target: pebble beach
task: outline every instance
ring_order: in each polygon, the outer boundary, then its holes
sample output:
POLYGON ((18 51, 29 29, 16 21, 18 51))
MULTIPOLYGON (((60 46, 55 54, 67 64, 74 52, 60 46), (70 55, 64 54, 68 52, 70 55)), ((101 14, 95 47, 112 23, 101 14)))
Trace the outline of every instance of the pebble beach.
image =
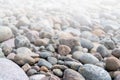
POLYGON ((120 0, 0 0, 0 80, 120 80, 120 31, 120 0))

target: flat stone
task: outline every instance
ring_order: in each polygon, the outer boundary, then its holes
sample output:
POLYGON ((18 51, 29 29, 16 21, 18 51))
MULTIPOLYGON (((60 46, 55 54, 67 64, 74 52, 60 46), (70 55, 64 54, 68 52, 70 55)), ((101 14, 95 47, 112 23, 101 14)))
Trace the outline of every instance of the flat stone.
POLYGON ((70 47, 71 48, 73 48, 75 46, 80 46, 80 43, 78 39, 74 38, 61 38, 59 41, 61 45, 66 45, 70 47))
POLYGON ((22 68, 26 73, 30 68, 31 70, 31 67, 27 62, 26 64, 22 66, 22 68))
POLYGON ((40 52, 39 54, 41 58, 47 58, 52 56, 53 54, 54 53, 47 51, 43 51, 45 52, 40 52))
POLYGON ((64 72, 63 80, 85 80, 85 78, 79 73, 71 69, 66 69, 64 72))
POLYGON ((55 64, 57 63, 57 59, 54 57, 49 57, 47 58, 48 62, 49 62, 54 65, 55 64))
POLYGON ((47 61, 44 59, 40 59, 38 63, 38 66, 45 66, 49 69, 52 68, 52 64, 47 61))

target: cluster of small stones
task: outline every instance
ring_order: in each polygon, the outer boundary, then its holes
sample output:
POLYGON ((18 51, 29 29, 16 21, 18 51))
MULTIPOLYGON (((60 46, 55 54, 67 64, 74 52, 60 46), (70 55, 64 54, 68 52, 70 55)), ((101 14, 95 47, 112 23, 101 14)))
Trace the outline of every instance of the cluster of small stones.
MULTIPOLYGON (((81 19, 81 23, 79 23, 84 25, 79 25, 76 23, 72 23, 69 19, 65 18, 65 19, 58 17, 54 15, 47 15, 47 13, 44 17, 40 17, 43 15, 35 15, 29 14, 29 15, 23 13, 22 15, 16 12, 17 13, 11 13, 8 11, 5 15, 1 16, 0 17, 1 21, 0 26, 0 80, 120 80, 120 37, 119 28, 114 28, 114 26, 105 26, 101 24, 94 24, 89 23, 89 20, 85 18, 81 19)), ((112 18, 114 18, 113 15, 112 18)))

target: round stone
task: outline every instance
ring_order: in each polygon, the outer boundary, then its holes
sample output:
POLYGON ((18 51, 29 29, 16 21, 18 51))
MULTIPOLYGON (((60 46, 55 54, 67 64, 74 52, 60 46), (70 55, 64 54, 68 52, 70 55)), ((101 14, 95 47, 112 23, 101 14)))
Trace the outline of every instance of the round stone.
POLYGON ((9 39, 13 36, 12 30, 8 27, 0 27, 0 42, 2 42, 9 39))
POLYGON ((15 40, 15 45, 17 48, 22 47, 30 47, 30 42, 27 37, 23 36, 24 35, 20 35, 16 37, 15 40))
POLYGON ((86 49, 91 50, 94 46, 91 41, 83 38, 81 39, 80 40, 81 46, 84 48, 88 48, 86 49))
POLYGON ((53 69, 53 72, 56 76, 61 77, 63 76, 63 72, 59 69, 53 69))
POLYGON ((83 55, 83 52, 79 51, 75 51, 72 55, 73 58, 77 60, 79 60, 79 59, 82 53, 83 55))
POLYGON ((115 57, 110 57, 106 58, 106 62, 105 60, 106 64, 106 69, 112 71, 114 71, 120 68, 120 60, 115 57))
POLYGON ((108 72, 103 69, 103 68, 96 66, 92 64, 87 64, 83 65, 83 66, 79 68, 79 72, 82 74, 85 79, 86 80, 112 80, 108 72))
POLYGON ((80 66, 82 66, 82 63, 73 61, 65 61, 64 64, 65 65, 72 69, 77 71, 80 66))
POLYGON ((99 61, 96 57, 89 53, 84 53, 82 54, 81 54, 79 58, 80 62, 84 63, 85 64, 94 64, 99 62, 99 61))
POLYGON ((69 46, 63 45, 59 45, 58 49, 58 53, 61 55, 67 55, 71 52, 71 48, 69 46))

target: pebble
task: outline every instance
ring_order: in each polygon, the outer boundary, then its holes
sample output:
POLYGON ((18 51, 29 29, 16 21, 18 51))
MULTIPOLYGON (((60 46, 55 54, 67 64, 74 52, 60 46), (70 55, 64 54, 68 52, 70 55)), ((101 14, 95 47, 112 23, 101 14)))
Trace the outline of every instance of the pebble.
POLYGON ((27 63, 31 64, 31 65, 35 63, 35 59, 32 58, 32 57, 24 55, 21 55, 17 54, 16 56, 15 54, 14 61, 19 65, 23 65, 27 63))
POLYGON ((83 52, 79 51, 75 51, 72 55, 73 58, 77 60, 79 60, 79 59, 82 53, 83 55, 83 52))
POLYGON ((44 39, 36 39, 34 42, 35 45, 38 46, 44 46, 48 45, 49 41, 50 40, 46 38, 44 39))
POLYGON ((5 58, 0 58, 0 79, 3 80, 22 80, 20 79, 25 80, 29 80, 27 75, 25 73, 18 65, 11 61, 5 58), (14 75, 14 76, 13 77, 13 75, 14 75))
POLYGON ((29 39, 30 42, 35 42, 35 40, 39 38, 39 33, 36 31, 32 30, 26 33, 25 32, 25 36, 29 39))
POLYGON ((53 45, 51 44, 49 44, 46 48, 47 50, 51 52, 55 52, 55 49, 53 45))
POLYGON ((66 69, 64 72, 63 80, 86 80, 81 74, 71 69, 66 69))
POLYGON ((68 67, 64 65, 63 65, 55 64, 57 65, 53 65, 52 69, 61 69, 63 71, 66 69, 68 69, 68 67))
POLYGON ((22 66, 22 68, 26 73, 30 68, 31 70, 31 67, 27 62, 26 64, 22 66))
POLYGON ((113 49, 111 54, 116 57, 119 58, 120 56, 120 49, 119 48, 115 48, 114 51, 113 49))
POLYGON ((106 69, 110 71, 114 71, 119 69, 120 67, 120 60, 115 57, 108 57, 108 59, 107 57, 105 61, 106 63, 106 69))
POLYGON ((61 55, 65 55, 64 56, 69 54, 71 52, 71 48, 69 46, 63 45, 59 45, 58 49, 58 53, 61 55))
POLYGON ((48 79, 55 80, 60 80, 60 78, 52 74, 49 74, 52 76, 47 76, 41 79, 42 80, 50 80, 48 79))
POLYGON ((62 38, 60 39, 59 40, 60 44, 62 45, 66 45, 70 47, 71 48, 73 48, 75 46, 80 46, 80 43, 78 39, 74 38, 62 38))
POLYGON ((63 76, 63 72, 59 69, 53 69, 53 72, 56 76, 61 77, 63 76))
POLYGON ((105 36, 105 32, 101 29, 96 29, 92 31, 93 34, 100 37, 103 36, 105 36))
POLYGON ((40 59, 38 63, 38 66, 44 66, 48 68, 49 69, 53 68, 52 67, 52 64, 47 61, 44 59, 40 59))
POLYGON ((83 38, 81 38, 80 40, 81 46, 84 48, 88 48, 86 49, 91 50, 94 46, 91 41, 83 38))
POLYGON ((1 43, 3 44, 10 48, 14 48, 15 46, 14 42, 14 38, 10 38, 12 39, 9 39, 1 43))
POLYGON ((38 57, 39 57, 39 55, 35 53, 32 52, 29 48, 25 47, 20 47, 22 48, 18 48, 16 51, 16 54, 14 58, 14 60, 17 64, 22 65, 26 64, 24 63, 34 64, 35 63, 35 59, 33 58, 38 57))
POLYGON ((44 52, 40 52, 39 54, 41 58, 47 58, 52 56, 54 54, 52 52, 46 51, 44 52))
POLYGON ((49 32, 45 31, 41 31, 39 34, 39 37, 42 38, 49 38, 47 39, 53 38, 51 37, 55 34, 53 32, 47 31, 49 32))
POLYGON ((31 68, 36 70, 37 71, 41 70, 39 69, 41 68, 37 65, 32 66, 31 68))
POLYGON ((28 26, 30 23, 29 19, 25 16, 21 16, 23 17, 20 17, 16 25, 18 27, 24 26, 28 26))
POLYGON ((12 52, 12 48, 3 43, 2 42, 1 47, 3 52, 5 56, 6 56, 12 52))
POLYGON ((64 65, 64 61, 60 60, 59 61, 58 59, 57 64, 64 65))
POLYGON ((10 53, 7 57, 7 59, 14 60, 14 58, 16 54, 14 53, 10 53))
POLYGON ((39 54, 32 52, 29 48, 25 47, 19 47, 21 48, 17 48, 16 53, 17 54, 24 55, 25 56, 29 56, 35 58, 37 57, 38 59, 39 55, 39 54))
POLYGON ((30 76, 36 74, 38 72, 34 69, 30 69, 27 71, 27 75, 30 76))
POLYGON ((89 31, 84 31, 81 33, 81 37, 87 39, 89 39, 90 36, 92 36, 92 33, 89 31))
POLYGON ((16 37, 14 43, 15 41, 15 46, 16 48, 23 47, 30 47, 30 42, 28 38, 22 35, 20 35, 16 37))
POLYGON ((82 74, 85 79, 86 80, 112 80, 108 72, 102 68, 94 65, 92 64, 87 64, 83 65, 83 66, 79 68, 79 72, 82 74))
POLYGON ((43 74, 37 74, 30 76, 29 80, 41 80, 46 76, 43 74))
POLYGON ((71 54, 72 53, 76 51, 82 51, 82 47, 80 46, 73 46, 75 47, 71 50, 71 54))
POLYGON ((57 63, 57 59, 54 57, 49 57, 47 58, 48 62, 49 62, 54 65, 55 64, 57 63))
POLYGON ((48 72, 49 71, 47 67, 43 66, 41 66, 40 69, 40 71, 48 72))
POLYGON ((74 70, 78 70, 79 67, 82 66, 82 63, 73 61, 65 61, 64 65, 65 65, 74 70))
POLYGON ((8 27, 0 27, 0 42, 2 42, 7 40, 13 37, 13 35, 12 30, 8 27))
POLYGON ((113 50, 115 47, 115 43, 110 39, 106 39, 102 41, 101 41, 107 49, 113 50))
POLYGON ((96 57, 89 53, 84 53, 82 54, 81 54, 79 58, 80 62, 82 62, 84 64, 94 64, 99 62, 99 61, 96 57))
POLYGON ((101 54, 102 57, 107 57, 111 55, 108 51, 108 49, 104 46, 102 45, 97 48, 97 52, 101 54))

